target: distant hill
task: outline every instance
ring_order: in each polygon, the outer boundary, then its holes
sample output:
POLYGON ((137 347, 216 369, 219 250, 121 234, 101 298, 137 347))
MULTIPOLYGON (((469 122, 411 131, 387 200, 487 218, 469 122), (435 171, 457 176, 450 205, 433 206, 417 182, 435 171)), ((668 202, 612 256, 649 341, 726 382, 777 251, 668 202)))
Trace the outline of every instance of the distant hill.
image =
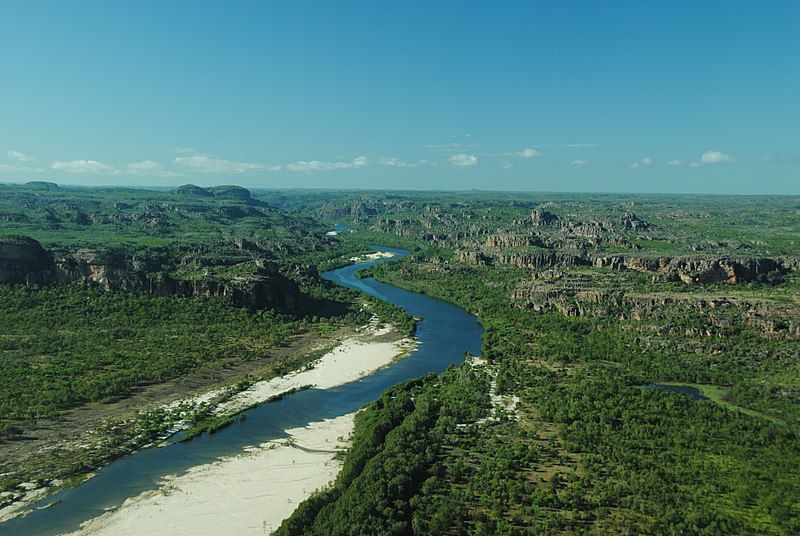
POLYGON ((191 184, 187 184, 178 187, 170 191, 170 193, 180 195, 203 197, 211 197, 212 195, 209 191, 204 188, 191 184))
POLYGON ((25 184, 25 186, 31 188, 35 189, 48 190, 57 190, 60 188, 58 184, 50 182, 42 181, 30 181, 25 184))
POLYGON ((251 195, 250 191, 243 187, 232 185, 222 185, 208 188, 208 191, 217 198, 243 201, 249 203, 253 202, 254 200, 251 195))
POLYGON ((173 189, 170 193, 177 195, 200 197, 214 197, 219 199, 223 199, 243 202, 249 205, 266 206, 263 202, 252 197, 251 193, 248 189, 234 185, 222 185, 205 188, 191 184, 186 184, 173 189))

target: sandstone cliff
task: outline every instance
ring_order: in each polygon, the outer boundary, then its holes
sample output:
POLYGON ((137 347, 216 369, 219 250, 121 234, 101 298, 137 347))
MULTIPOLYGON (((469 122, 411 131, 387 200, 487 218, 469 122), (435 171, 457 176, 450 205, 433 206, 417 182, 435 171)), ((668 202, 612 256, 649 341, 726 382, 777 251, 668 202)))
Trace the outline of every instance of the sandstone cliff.
POLYGON ((133 258, 129 259, 116 252, 84 249, 56 258, 36 241, 26 237, 0 237, 0 283, 42 285, 57 283, 77 283, 86 287, 95 286, 110 291, 142 292, 162 296, 212 296, 229 298, 234 305, 256 309, 269 308, 296 309, 300 298, 300 292, 296 283, 282 274, 275 264, 257 260, 249 275, 230 277, 208 277, 192 279, 182 279, 171 276, 168 266, 133 258))
POLYGON ((27 237, 17 236, 0 237, 0 283, 15 284, 46 284, 54 279, 54 267, 52 254, 44 249, 37 241, 27 237))

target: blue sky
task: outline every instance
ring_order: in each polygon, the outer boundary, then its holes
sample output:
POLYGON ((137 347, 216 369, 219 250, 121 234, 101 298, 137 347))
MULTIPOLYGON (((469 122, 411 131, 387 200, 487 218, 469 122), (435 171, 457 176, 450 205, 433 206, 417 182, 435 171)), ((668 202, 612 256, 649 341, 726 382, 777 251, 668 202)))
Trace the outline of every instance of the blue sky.
POLYGON ((129 2, 5 2, 0 7, 0 182, 51 180, 66 184, 170 185, 235 183, 253 187, 316 187, 728 193, 800 193, 800 2, 406 2, 129 2))

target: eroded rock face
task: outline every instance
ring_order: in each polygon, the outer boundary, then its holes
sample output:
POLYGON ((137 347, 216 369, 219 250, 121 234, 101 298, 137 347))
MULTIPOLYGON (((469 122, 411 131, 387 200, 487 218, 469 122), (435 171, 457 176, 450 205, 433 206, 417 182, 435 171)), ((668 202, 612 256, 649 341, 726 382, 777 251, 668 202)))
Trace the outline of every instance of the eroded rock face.
POLYGON ((56 259, 35 240, 24 237, 8 237, 0 239, 0 283, 25 284, 77 283, 87 287, 98 287, 108 291, 140 292, 162 296, 209 296, 230 298, 234 305, 255 309, 272 308, 295 309, 299 303, 300 293, 298 285, 279 271, 275 264, 257 260, 252 275, 229 278, 176 279, 169 274, 166 268, 155 262, 135 258, 127 259, 115 252, 103 250, 80 249, 73 253, 56 259))
POLYGON ((620 219, 621 224, 623 228, 627 230, 640 231, 646 230, 651 226, 646 222, 640 219, 633 213, 625 213, 620 219))
POLYGON ((508 264, 522 268, 547 268, 560 267, 587 266, 591 264, 589 260, 581 255, 549 251, 544 252, 526 253, 499 253, 496 257, 498 264, 508 264))
POLYGON ((463 251, 458 254, 459 261, 464 263, 476 265, 487 265, 491 264, 491 258, 483 253, 476 251, 463 251))
POLYGON ((464 252, 458 256, 460 261, 475 264, 510 264, 521 268, 540 269, 579 266, 591 266, 616 270, 633 270, 653 273, 654 282, 683 282, 687 284, 705 284, 723 282, 734 284, 751 282, 776 283, 787 273, 800 268, 800 259, 794 257, 760 258, 751 257, 729 258, 685 257, 673 258, 665 257, 653 258, 622 255, 601 255, 587 254, 578 250, 574 253, 556 250, 525 252, 504 252, 503 248, 524 247, 529 240, 535 240, 536 236, 519 236, 497 235, 487 238, 485 251, 464 252))
POLYGON ((619 288, 603 288, 584 284, 572 275, 566 282, 559 277, 551 277, 541 282, 535 279, 521 285, 511 292, 510 299, 514 305, 538 312, 555 311, 570 317, 585 316, 602 317, 617 316, 635 321, 658 318, 663 322, 663 334, 683 333, 687 335, 720 336, 735 324, 733 318, 742 317, 745 324, 755 327, 764 337, 772 339, 800 339, 800 313, 796 305, 779 303, 769 300, 751 299, 736 297, 709 297, 692 294, 643 294, 631 293, 619 288), (673 325, 671 316, 681 312, 706 318, 710 328, 702 332, 673 325))
POLYGON ((768 282, 772 279, 776 279, 789 271, 780 260, 767 258, 713 259, 676 258, 671 260, 663 270, 667 273, 662 278, 668 281, 682 281, 687 284, 699 284, 719 282, 737 283, 748 282, 768 282))
POLYGON ((8 236, 0 238, 0 283, 13 284, 46 284, 52 282, 54 278, 53 255, 46 250, 35 240, 27 237, 17 236, 8 236))
POLYGON ((545 247, 545 244, 540 237, 533 235, 494 235, 487 237, 486 248, 501 248, 534 247, 545 247))
POLYGON ((531 220, 534 225, 539 226, 544 225, 548 225, 555 222, 559 219, 556 215, 546 211, 536 209, 531 214, 531 220))

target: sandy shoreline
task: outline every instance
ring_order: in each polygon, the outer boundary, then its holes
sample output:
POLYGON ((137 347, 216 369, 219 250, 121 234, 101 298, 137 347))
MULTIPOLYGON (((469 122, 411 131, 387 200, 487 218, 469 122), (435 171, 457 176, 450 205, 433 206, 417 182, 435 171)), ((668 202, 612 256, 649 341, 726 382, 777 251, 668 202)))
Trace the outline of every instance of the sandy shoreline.
POLYGON ((377 251, 374 253, 366 254, 359 256, 351 257, 350 260, 354 262, 361 262, 374 260, 384 258, 390 258, 396 255, 394 252, 388 251, 377 251))
MULTIPOLYGON (((167 476, 156 490, 148 491, 127 500, 121 507, 86 522, 73 534, 114 535, 228 534, 257 535, 270 534, 309 494, 333 481, 341 465, 333 456, 345 447, 353 427, 353 413, 344 416, 310 424, 306 427, 286 431, 290 438, 275 440, 247 449, 243 453, 194 467, 184 474, 167 476)), ((231 414, 267 400, 272 396, 309 385, 319 388, 331 388, 357 379, 385 366, 413 349, 415 342, 411 339, 387 342, 371 340, 389 333, 389 328, 377 329, 373 326, 362 337, 347 339, 327 353, 309 368, 255 384, 216 407, 216 414, 231 414)), ((214 397, 212 392, 195 397, 196 401, 214 397)))
POLYGON ((349 414, 337 418, 309 424, 309 427, 287 430, 290 438, 271 441, 249 449, 244 453, 192 468, 184 475, 167 477, 158 490, 146 492, 125 502, 122 507, 87 522, 74 535, 93 535, 146 536, 184 534, 216 536, 221 534, 262 535, 272 532, 291 514, 300 502, 316 490, 330 483, 339 472, 341 462, 334 459, 335 453, 347 446, 347 439, 352 431, 354 414, 349 414))
MULTIPOLYGON (((235 413, 253 405, 264 402, 273 396, 310 385, 316 388, 325 389, 348 383, 371 373, 389 364, 397 357, 411 350, 416 343, 411 339, 387 342, 366 341, 352 338, 344 341, 311 365, 313 368, 302 369, 277 378, 258 382, 218 406, 216 412, 222 414, 235 413)), ((387 328, 382 330, 372 330, 370 335, 373 339, 389 332, 387 328)))

